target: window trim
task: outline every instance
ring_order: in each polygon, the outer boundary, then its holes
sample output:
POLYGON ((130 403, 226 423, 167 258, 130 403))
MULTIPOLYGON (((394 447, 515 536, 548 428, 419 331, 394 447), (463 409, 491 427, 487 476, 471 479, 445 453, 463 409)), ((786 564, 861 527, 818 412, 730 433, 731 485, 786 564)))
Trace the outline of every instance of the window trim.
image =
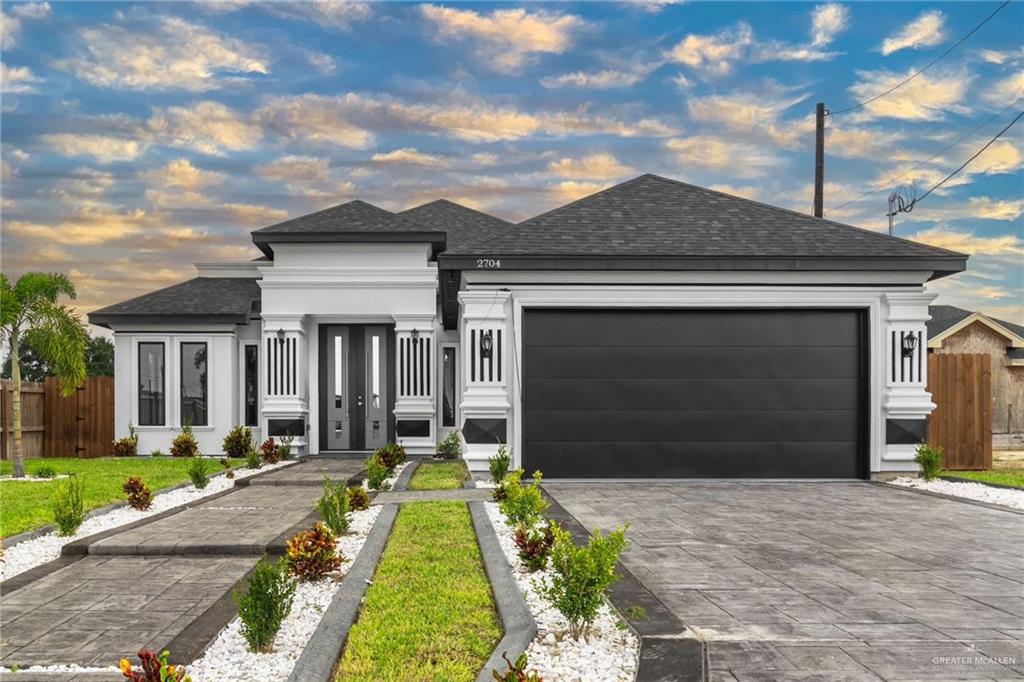
POLYGON ((457 429, 459 425, 460 376, 461 376, 459 364, 460 350, 459 344, 453 343, 442 343, 438 345, 440 349, 440 360, 437 364, 440 369, 437 373, 438 387, 437 396, 438 394, 439 428, 448 429, 457 429), (454 424, 444 425, 444 389, 445 375, 444 354, 447 349, 452 349, 454 363, 453 412, 454 424))
POLYGON ((208 340, 198 340, 189 339, 177 341, 178 350, 177 394, 178 417, 179 425, 184 426, 183 416, 185 409, 184 403, 185 397, 184 384, 184 370, 185 362, 184 349, 185 345, 203 346, 206 352, 205 369, 206 421, 202 424, 189 424, 193 427, 205 428, 211 426, 211 416, 210 371, 211 364, 210 359, 211 345, 208 340))
POLYGON ((261 412, 260 408, 261 392, 261 340, 244 340, 240 342, 241 351, 240 355, 239 386, 239 422, 251 428, 259 428, 261 412), (246 418, 246 396, 245 392, 246 384, 246 351, 249 346, 256 348, 256 419, 254 424, 248 424, 246 418))
POLYGON ((168 396, 167 367, 168 363, 167 340, 163 338, 153 339, 144 338, 136 340, 135 366, 133 373, 133 378, 135 398, 134 403, 135 422, 139 427, 156 428, 166 428, 168 421, 168 409, 169 403, 168 396), (161 368, 162 406, 160 421, 157 423, 141 424, 142 407, 141 402, 142 397, 141 382, 141 359, 142 345, 160 345, 162 362, 161 368))

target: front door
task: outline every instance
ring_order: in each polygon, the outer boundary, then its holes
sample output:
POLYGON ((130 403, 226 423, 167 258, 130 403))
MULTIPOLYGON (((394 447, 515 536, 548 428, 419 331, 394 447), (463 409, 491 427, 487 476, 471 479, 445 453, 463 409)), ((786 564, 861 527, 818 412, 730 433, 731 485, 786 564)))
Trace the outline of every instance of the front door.
POLYGON ((389 385, 388 368, 388 327, 380 325, 330 325, 321 327, 321 441, 323 450, 372 450, 385 445, 388 438, 389 385))

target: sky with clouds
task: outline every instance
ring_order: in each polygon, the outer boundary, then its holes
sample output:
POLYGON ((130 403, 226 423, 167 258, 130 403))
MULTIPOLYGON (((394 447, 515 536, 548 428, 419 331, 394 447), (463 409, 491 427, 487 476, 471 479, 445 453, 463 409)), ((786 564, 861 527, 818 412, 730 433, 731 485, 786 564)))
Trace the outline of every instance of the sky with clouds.
MULTIPOLYGON (((254 258, 249 230, 357 197, 395 211, 442 196, 517 221, 646 171, 807 212, 812 205, 814 104, 820 100, 837 112, 884 91, 929 62, 994 10, 999 3, 704 3, 642 2, 490 4, 223 1, 206 3, 4 2, 2 8, 2 267, 11 276, 27 270, 63 271, 73 276, 83 312, 189 278, 195 261, 254 258)), ((923 192, 967 159, 1021 111, 1024 86, 1024 5, 1013 2, 953 53, 894 94, 828 119, 825 200, 827 218, 884 231, 887 194, 897 184, 915 183, 923 192)), ((897 220, 895 234, 971 254, 968 272, 934 283, 941 301, 1024 323, 1024 126, 1022 121, 947 185, 897 220)))

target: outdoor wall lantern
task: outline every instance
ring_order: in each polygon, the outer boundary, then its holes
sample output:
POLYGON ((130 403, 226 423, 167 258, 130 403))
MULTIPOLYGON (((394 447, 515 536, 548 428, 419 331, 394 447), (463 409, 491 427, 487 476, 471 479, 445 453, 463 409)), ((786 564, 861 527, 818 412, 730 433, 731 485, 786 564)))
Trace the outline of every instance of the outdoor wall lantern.
POLYGON ((902 357, 907 358, 913 357, 917 342, 917 336, 912 332, 910 333, 904 333, 901 340, 902 352, 902 357))
POLYGON ((410 334, 414 346, 417 344, 420 336, 419 330, 414 328, 410 334))
POLYGON ((276 337, 280 345, 284 346, 285 338, 285 333, 283 329, 279 328, 276 333, 276 337))
POLYGON ((493 336, 491 330, 483 331, 480 337, 480 350, 481 358, 487 359, 491 357, 493 348, 493 336))

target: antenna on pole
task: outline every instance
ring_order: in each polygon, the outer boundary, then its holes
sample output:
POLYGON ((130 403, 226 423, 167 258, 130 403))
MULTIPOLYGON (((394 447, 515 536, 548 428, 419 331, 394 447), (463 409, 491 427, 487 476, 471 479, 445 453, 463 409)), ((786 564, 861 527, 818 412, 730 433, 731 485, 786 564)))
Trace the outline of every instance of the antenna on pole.
POLYGON ((824 102, 818 102, 816 108, 815 166, 814 197, 813 215, 818 218, 823 218, 823 194, 824 172, 824 124, 826 112, 824 102))
POLYGON ((894 228, 893 221, 895 214, 900 213, 908 213, 912 211, 917 201, 918 194, 916 184, 902 185, 892 192, 888 198, 888 234, 892 237, 894 228))

